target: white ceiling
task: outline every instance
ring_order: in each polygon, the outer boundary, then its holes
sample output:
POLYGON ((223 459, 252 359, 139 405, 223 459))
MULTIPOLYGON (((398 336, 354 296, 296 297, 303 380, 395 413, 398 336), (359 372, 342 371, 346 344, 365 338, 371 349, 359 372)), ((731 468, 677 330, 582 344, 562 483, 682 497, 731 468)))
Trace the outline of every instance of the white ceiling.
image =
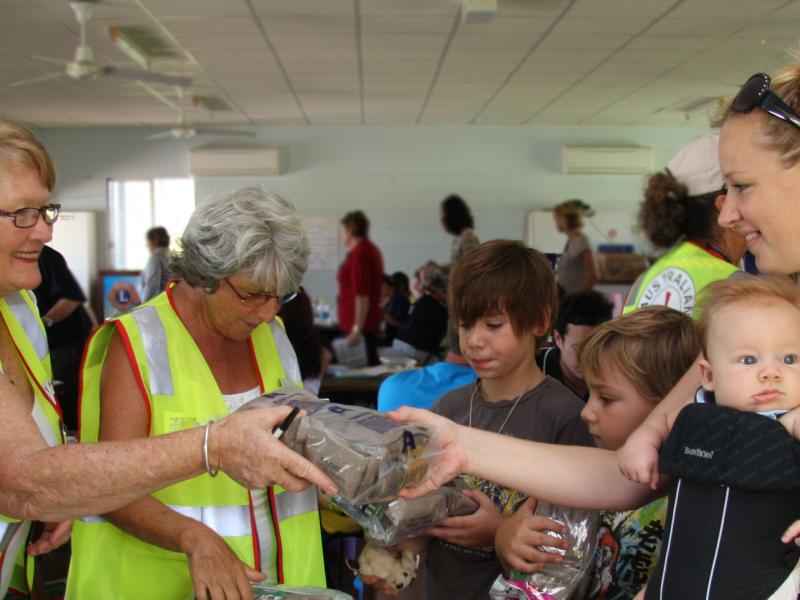
MULTIPOLYGON (((231 109, 212 113, 194 109, 189 116, 195 122, 247 124, 678 124, 707 118, 703 111, 690 115, 674 107, 700 98, 730 95, 753 72, 773 69, 789 60, 785 50, 796 44, 800 30, 800 0, 500 0, 497 15, 487 23, 461 24, 459 0, 112 0, 98 3, 88 33, 97 62, 137 67, 107 39, 108 26, 135 27, 150 33, 145 38, 174 56, 155 60, 153 70, 194 76, 195 83, 189 93, 222 99, 231 109)), ((91 81, 55 80, 11 88, 7 84, 59 69, 30 55, 70 58, 78 42, 78 27, 67 0, 0 0, 0 114, 37 126, 164 125, 176 120, 174 89, 106 78, 91 81)))

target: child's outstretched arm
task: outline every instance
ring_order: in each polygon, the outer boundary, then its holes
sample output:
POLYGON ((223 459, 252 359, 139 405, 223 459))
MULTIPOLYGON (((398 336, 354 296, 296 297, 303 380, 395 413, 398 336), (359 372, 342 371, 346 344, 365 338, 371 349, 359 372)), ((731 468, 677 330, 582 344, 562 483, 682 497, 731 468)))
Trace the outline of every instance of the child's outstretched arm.
POLYGON ((629 481, 620 474, 616 453, 603 449, 532 442, 458 425, 446 418, 424 410, 404 406, 387 414, 396 422, 411 422, 425 425, 432 435, 428 449, 433 452, 424 480, 416 486, 405 488, 400 495, 406 498, 415 498, 437 488, 457 475, 465 472, 480 476, 508 488, 514 489, 548 502, 578 508, 608 510, 626 510, 641 507, 655 497, 649 488, 629 481))
POLYGON ((698 363, 701 358, 698 358, 670 392, 651 412, 644 421, 629 437, 625 444, 618 452, 619 468, 623 475, 631 481, 649 486, 655 491, 661 482, 658 464, 659 451, 681 409, 692 401, 695 392, 702 382, 698 363))

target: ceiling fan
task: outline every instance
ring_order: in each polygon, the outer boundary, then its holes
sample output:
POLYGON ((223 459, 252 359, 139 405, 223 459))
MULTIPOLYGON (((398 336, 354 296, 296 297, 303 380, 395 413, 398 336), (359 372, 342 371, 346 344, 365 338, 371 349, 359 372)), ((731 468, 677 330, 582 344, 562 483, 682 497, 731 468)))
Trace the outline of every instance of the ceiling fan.
POLYGON ((65 71, 51 73, 12 83, 9 87, 19 86, 59 78, 64 76, 76 80, 83 80, 94 79, 98 77, 112 77, 185 87, 191 85, 192 79, 188 77, 167 75, 151 71, 140 69, 121 68, 113 65, 99 65, 95 63, 92 50, 87 43, 87 25, 92 17, 95 3, 86 1, 74 1, 69 3, 80 26, 80 45, 76 48, 73 62, 49 57, 35 56, 36 59, 65 65, 65 71))
POLYGON ((210 135, 228 137, 251 138, 255 137, 255 133, 251 131, 245 131, 215 127, 195 126, 186 118, 184 111, 184 98, 185 92, 183 87, 177 86, 176 91, 178 96, 179 106, 179 118, 176 126, 168 130, 150 136, 146 139, 163 139, 171 137, 177 139, 188 139, 198 135, 210 135))

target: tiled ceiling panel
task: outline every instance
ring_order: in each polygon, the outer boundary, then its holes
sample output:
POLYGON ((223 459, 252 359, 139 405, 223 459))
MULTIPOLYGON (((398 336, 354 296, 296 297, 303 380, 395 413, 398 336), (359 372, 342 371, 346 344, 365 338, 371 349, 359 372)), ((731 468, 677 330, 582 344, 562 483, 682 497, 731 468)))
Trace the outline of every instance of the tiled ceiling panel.
MULTIPOLYGON (((800 30, 800 0, 498 0, 498 12, 486 22, 462 21, 462 0, 112 0, 97 1, 86 33, 97 64, 140 68, 108 39, 111 25, 133 32, 152 55, 151 70, 194 77, 193 86, 184 92, 187 118, 191 123, 258 124, 318 124, 445 123, 449 124, 600 123, 607 124, 696 123, 703 111, 681 112, 680 105, 733 94, 738 84, 757 69, 769 71, 790 60, 785 50, 794 45, 800 30), (211 98, 221 111, 195 109, 188 99, 192 94, 211 98)), ((63 73, 79 42, 79 27, 68 0, 0 0, 0 114, 36 125, 173 125, 178 117, 179 94, 170 86, 104 77, 89 81, 72 80, 63 73), (17 86, 13 83, 53 73, 60 77, 17 86)))

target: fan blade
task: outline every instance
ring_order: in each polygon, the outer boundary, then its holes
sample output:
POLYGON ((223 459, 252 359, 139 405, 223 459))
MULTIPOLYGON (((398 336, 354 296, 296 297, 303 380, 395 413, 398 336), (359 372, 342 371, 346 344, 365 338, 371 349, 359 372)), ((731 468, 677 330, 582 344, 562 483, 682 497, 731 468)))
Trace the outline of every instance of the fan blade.
POLYGON ((49 80, 61 78, 64 74, 62 71, 57 73, 50 73, 27 79, 14 82, 8 85, 9 88, 31 84, 49 80))
POLYGON ((68 61, 61 59, 57 59, 57 58, 38 55, 30 55, 30 57, 39 61, 48 62, 58 64, 65 65, 68 61))
POLYGON ((204 128, 200 127, 195 129, 196 134, 201 135, 214 135, 230 137, 244 137, 251 138, 255 137, 255 133, 251 131, 243 131, 230 129, 212 128, 204 128))
POLYGON ((159 139, 165 139, 171 137, 172 137, 172 135, 171 131, 165 131, 160 133, 147 136, 146 139, 154 140, 159 139))
POLYGON ((144 70, 120 68, 110 65, 106 65, 100 68, 100 75, 105 76, 112 76, 127 79, 144 81, 149 82, 182 87, 186 87, 190 86, 193 78, 181 76, 172 76, 144 70))

